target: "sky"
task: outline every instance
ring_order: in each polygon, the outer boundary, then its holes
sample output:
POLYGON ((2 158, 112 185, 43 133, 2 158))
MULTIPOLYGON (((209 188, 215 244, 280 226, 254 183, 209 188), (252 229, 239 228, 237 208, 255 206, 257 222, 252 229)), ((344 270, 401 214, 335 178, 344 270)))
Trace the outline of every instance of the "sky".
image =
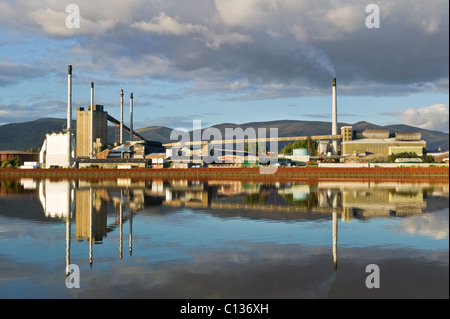
POLYGON ((120 120, 120 89, 124 90, 125 124, 129 123, 129 95, 133 92, 134 129, 152 126, 193 129, 193 120, 200 120, 203 127, 223 123, 241 123, 280 120, 331 121, 332 78, 337 77, 338 103, 338 122, 350 124, 365 121, 380 125, 405 124, 448 133, 449 116, 449 2, 445 0, 384 0, 380 1, 342 0, 139 0, 122 1, 52 0, 29 1, 20 0, 1 0, 0 5, 0 125, 30 121, 46 117, 67 118, 67 66, 72 64, 73 106, 74 120, 77 107, 87 107, 90 103, 91 82, 94 82, 94 103, 104 105, 106 112, 120 120), (378 10, 367 10, 372 3, 378 10))

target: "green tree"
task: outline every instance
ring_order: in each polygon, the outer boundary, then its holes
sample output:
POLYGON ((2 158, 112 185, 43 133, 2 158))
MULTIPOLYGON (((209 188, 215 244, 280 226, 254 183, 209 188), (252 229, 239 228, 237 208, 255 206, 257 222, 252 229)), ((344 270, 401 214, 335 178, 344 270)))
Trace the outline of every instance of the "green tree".
POLYGON ((421 158, 422 159, 424 163, 434 163, 435 161, 434 157, 433 156, 424 154, 421 158))
POLYGON ((247 152, 254 154, 260 154, 258 153, 265 154, 267 151, 267 146, 265 142, 257 142, 259 143, 253 142, 249 142, 251 143, 245 143, 244 147, 244 151, 247 152))
POLYGON ((1 168, 16 168, 20 165, 20 161, 18 157, 17 156, 13 159, 7 159, 1 162, 1 168))

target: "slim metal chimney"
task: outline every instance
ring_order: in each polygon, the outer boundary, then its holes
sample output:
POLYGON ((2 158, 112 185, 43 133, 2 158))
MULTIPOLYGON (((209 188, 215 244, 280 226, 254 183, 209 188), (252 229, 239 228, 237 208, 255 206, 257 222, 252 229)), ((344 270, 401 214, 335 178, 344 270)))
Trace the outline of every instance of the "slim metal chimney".
MULTIPOLYGON (((336 82, 336 78, 333 78, 332 99, 332 135, 337 135, 337 93, 336 82)), ((333 138, 332 145, 332 153, 333 155, 337 155, 337 140, 333 138)))
POLYGON ((121 99, 120 106, 121 104, 120 111, 120 143, 122 146, 123 142, 123 94, 123 88, 121 91, 121 99))
POLYGON ((90 120, 90 130, 91 134, 90 139, 90 158, 92 159, 94 156, 94 146, 93 148, 94 140, 94 84, 95 83, 91 82, 91 101, 90 120))
POLYGON ((133 140, 133 94, 131 91, 130 98, 130 142, 134 141, 133 140))
POLYGON ((67 124, 68 146, 68 166, 71 167, 72 165, 72 159, 71 154, 72 146, 71 133, 72 111, 72 65, 68 65, 68 95, 67 116, 67 124))

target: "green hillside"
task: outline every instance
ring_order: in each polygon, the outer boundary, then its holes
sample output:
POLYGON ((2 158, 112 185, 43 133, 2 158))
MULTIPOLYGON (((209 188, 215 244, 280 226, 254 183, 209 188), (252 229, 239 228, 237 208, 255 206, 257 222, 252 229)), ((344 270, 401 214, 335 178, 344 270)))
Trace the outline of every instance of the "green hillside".
MULTIPOLYGON (((0 126, 0 150, 18 150, 32 148, 36 149, 41 147, 47 133, 59 132, 65 129, 66 125, 66 120, 62 119, 48 118, 45 118, 34 121, 19 123, 14 123, 0 126)), ((331 128, 331 123, 318 121, 303 121, 282 120, 278 121, 254 122, 241 124, 225 123, 213 126, 221 131, 225 139, 225 128, 231 128, 240 127, 244 130, 247 128, 263 128, 278 127, 278 137, 297 136, 322 135, 330 134, 331 128)), ((338 127, 346 125, 351 125, 355 130, 374 129, 389 129, 391 133, 400 132, 421 132, 423 139, 427 141, 427 150, 432 151, 439 149, 449 150, 449 134, 441 132, 422 129, 402 124, 396 125, 381 126, 362 121, 353 124, 345 123, 338 123, 338 127)), ((166 143, 175 142, 170 140, 171 128, 160 126, 153 126, 135 130, 148 140, 166 143)), ((116 135, 116 128, 110 125, 108 133, 108 138, 110 143, 114 142, 116 135)), ((279 143, 279 151, 287 143, 279 143)), ((128 139, 128 135, 125 135, 125 139, 128 139)), ((269 131, 266 132, 268 137, 269 131)))

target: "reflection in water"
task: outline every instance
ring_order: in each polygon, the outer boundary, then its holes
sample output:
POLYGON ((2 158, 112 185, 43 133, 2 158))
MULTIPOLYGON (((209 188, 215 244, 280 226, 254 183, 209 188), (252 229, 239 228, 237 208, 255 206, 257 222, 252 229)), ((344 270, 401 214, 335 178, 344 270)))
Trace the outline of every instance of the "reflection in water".
POLYGON ((125 184, 125 186, 119 181, 116 186, 121 187, 118 194, 110 189, 103 186, 99 187, 93 184, 80 182, 76 183, 72 181, 54 181, 46 180, 39 183, 39 198, 46 217, 51 218, 58 218, 65 221, 66 225, 66 275, 69 275, 70 255, 70 246, 72 237, 71 226, 71 220, 74 215, 75 223, 75 239, 78 241, 87 241, 89 245, 89 262, 92 266, 94 259, 94 244, 101 244, 108 231, 111 231, 107 224, 107 203, 112 202, 115 208, 119 208, 119 218, 118 222, 120 231, 119 255, 122 260, 123 254, 123 224, 126 219, 124 216, 124 206, 128 208, 129 234, 129 254, 132 255, 132 216, 134 210, 138 210, 143 208, 144 200, 144 193, 142 188, 128 188, 132 184, 125 184))
POLYGON ((382 288, 378 296, 431 296, 439 289, 437 296, 448 296, 448 183, 356 181, 331 181, 263 182, 228 180, 153 180, 143 181, 128 179, 88 181, 29 180, 0 181, 0 267, 2 275, 0 298, 26 296, 86 297, 208 297, 322 297, 373 297, 377 292, 367 290, 364 284, 365 266, 374 262, 382 268, 382 288), (82 289, 68 290, 60 279, 68 275, 70 264, 80 265, 82 275, 82 289), (417 288, 412 289, 411 278, 418 276, 417 288))
MULTIPOLYGON (((133 214, 143 211, 150 206, 187 207, 194 209, 199 208, 211 214, 222 214, 227 211, 246 218, 285 219, 289 220, 299 218, 295 212, 331 214, 332 224, 332 244, 333 268, 337 271, 338 255, 338 213, 342 222, 348 222, 355 218, 362 219, 377 217, 403 216, 420 214, 427 205, 426 198, 429 194, 437 193, 448 197, 448 184, 414 184, 355 182, 271 183, 236 181, 213 181, 168 180, 134 181, 127 179, 119 179, 116 181, 106 180, 94 182, 78 181, 59 181, 43 180, 38 183, 39 197, 46 217, 66 220, 66 275, 70 262, 70 245, 72 237, 71 221, 75 220, 75 229, 74 238, 78 241, 87 241, 89 245, 89 264, 94 263, 94 245, 101 244, 109 231, 119 226, 119 258, 123 259, 123 241, 124 223, 129 222, 129 254, 132 255, 132 224, 133 214), (107 225, 107 209, 111 202, 119 218, 112 227, 107 225)), ((32 185, 29 180, 22 185, 32 185)))

